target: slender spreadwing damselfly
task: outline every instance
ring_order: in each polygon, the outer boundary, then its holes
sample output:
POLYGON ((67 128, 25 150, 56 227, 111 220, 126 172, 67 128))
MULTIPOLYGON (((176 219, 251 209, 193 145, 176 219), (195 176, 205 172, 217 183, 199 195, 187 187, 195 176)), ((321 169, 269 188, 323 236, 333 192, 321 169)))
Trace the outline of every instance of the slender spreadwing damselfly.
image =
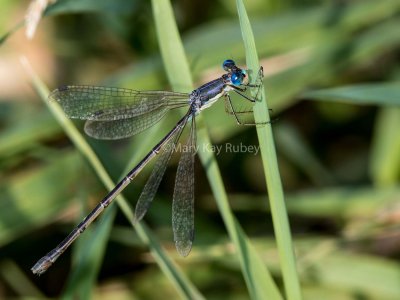
POLYGON ((125 188, 154 157, 158 156, 151 174, 136 204, 135 215, 136 220, 140 221, 147 211, 157 191, 169 160, 187 123, 190 123, 190 132, 184 148, 189 150, 184 151, 179 162, 175 182, 172 211, 172 224, 175 244, 178 252, 183 256, 187 256, 191 249, 194 236, 194 159, 196 147, 196 137, 195 118, 201 111, 215 103, 219 98, 224 97, 226 111, 234 117, 239 125, 256 125, 241 121, 240 115, 252 111, 236 111, 228 93, 232 91, 238 94, 244 99, 254 103, 262 86, 263 68, 259 69, 254 84, 246 83, 247 72, 236 66, 235 62, 229 59, 224 61, 222 67, 227 72, 220 77, 205 84, 194 90, 190 94, 164 91, 137 91, 129 89, 92 86, 64 86, 53 91, 49 96, 51 100, 59 103, 68 117, 86 120, 84 130, 89 136, 100 139, 117 139, 129 137, 147 129, 161 120, 167 112, 175 108, 188 107, 187 112, 177 123, 129 173, 124 177, 62 242, 38 261, 31 269, 33 273, 39 275, 45 272, 58 258, 85 230, 99 215, 125 188), (249 89, 255 89, 255 96, 250 96, 244 92, 249 89))

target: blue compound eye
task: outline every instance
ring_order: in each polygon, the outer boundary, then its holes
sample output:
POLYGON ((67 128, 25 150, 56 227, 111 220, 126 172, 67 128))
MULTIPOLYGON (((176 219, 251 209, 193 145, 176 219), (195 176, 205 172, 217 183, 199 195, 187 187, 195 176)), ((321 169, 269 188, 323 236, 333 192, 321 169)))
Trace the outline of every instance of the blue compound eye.
POLYGON ((227 60, 225 60, 222 65, 222 66, 225 71, 229 71, 235 66, 235 62, 233 60, 229 59, 227 60))
POLYGON ((243 79, 245 75, 243 72, 236 72, 231 75, 231 81, 233 85, 237 85, 237 86, 241 84, 243 81, 243 79))

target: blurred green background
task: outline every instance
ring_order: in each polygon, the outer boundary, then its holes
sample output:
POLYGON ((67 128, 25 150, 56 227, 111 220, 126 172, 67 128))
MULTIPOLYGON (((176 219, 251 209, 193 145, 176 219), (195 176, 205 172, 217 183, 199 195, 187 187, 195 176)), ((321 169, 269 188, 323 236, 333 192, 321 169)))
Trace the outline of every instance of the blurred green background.
MULTIPOLYGON (((369 1, 275 1, 252 0, 244 2, 250 18, 265 76, 264 83, 269 105, 272 109, 273 129, 297 258, 298 270, 304 299, 400 299, 400 80, 400 2, 395 0, 369 1)), ((33 40, 26 39, 23 28, 11 33, 2 42, 0 50, 0 298, 37 298, 65 296, 75 249, 67 251, 47 273, 40 277, 33 276, 29 270, 35 261, 56 245, 106 193, 96 174, 71 143, 57 122, 31 86, 31 81, 18 60, 24 54, 50 89, 66 84, 85 84, 127 87, 139 90, 153 89, 170 90, 160 55, 150 2, 136 0, 60 1, 48 7, 33 40)), ((196 236, 192 253, 185 259, 179 257, 173 245, 171 222, 171 203, 178 156, 173 158, 153 204, 145 218, 170 257, 179 265, 197 289, 208 299, 249 299, 248 294, 234 249, 225 229, 200 162, 196 160, 195 207, 196 236)), ((245 67, 244 50, 234 1, 182 1, 171 1, 196 86, 222 75, 221 62, 229 57, 245 67)), ((91 288, 93 299, 174 299, 180 297, 122 214, 118 211, 96 281, 91 288)), ((281 289, 282 281, 270 214, 265 200, 267 193, 259 154, 223 151, 217 157, 232 210, 281 289)), ((116 181, 130 162, 140 159, 176 121, 176 115, 166 119, 156 129, 125 140, 109 142, 86 138, 116 181)), ((226 145, 258 145, 255 128, 237 126, 233 118, 225 114, 222 101, 203 113, 213 143, 226 149, 226 145)), ((0 0, 0 32, 5 34, 23 19, 30 1, 0 0)), ((124 194, 131 204, 135 204, 151 168, 147 167, 124 194)), ((76 122, 81 131, 84 123, 76 122)))

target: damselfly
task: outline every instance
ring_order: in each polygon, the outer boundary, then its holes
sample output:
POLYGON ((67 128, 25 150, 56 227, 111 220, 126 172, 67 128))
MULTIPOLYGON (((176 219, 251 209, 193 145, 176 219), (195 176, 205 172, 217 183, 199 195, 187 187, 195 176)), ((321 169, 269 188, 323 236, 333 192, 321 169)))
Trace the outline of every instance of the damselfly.
POLYGON ((89 136, 100 139, 119 139, 134 135, 150 127, 159 121, 169 110, 182 107, 188 107, 188 111, 166 135, 103 199, 65 239, 55 248, 38 261, 31 269, 34 274, 43 274, 59 257, 138 174, 152 158, 160 154, 136 205, 135 216, 137 221, 141 220, 147 211, 157 191, 169 160, 187 122, 191 123, 189 135, 184 148, 189 150, 182 153, 178 166, 173 197, 172 222, 175 244, 178 252, 183 256, 187 256, 191 250, 194 234, 194 159, 196 144, 195 116, 216 102, 219 98, 224 97, 226 111, 234 116, 238 124, 245 125, 255 125, 241 121, 238 114, 250 111, 235 111, 229 93, 231 90, 250 102, 255 102, 262 85, 263 69, 259 69, 255 83, 245 83, 247 72, 237 66, 233 60, 225 60, 222 66, 226 73, 194 90, 190 94, 164 91, 137 91, 129 89, 91 86, 67 86, 55 89, 48 98, 59 103, 68 117, 86 120, 84 129, 89 136), (255 88, 256 94, 253 98, 245 93, 248 88, 255 88))

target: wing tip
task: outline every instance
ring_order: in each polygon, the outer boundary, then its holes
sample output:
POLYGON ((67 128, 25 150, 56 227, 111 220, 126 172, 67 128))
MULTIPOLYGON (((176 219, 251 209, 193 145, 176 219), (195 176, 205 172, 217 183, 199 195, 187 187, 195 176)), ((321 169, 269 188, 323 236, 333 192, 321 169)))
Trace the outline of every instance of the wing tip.
POLYGON ((181 240, 179 241, 175 241, 175 245, 178 252, 182 257, 187 257, 191 251, 192 247, 192 241, 188 240, 181 240))

